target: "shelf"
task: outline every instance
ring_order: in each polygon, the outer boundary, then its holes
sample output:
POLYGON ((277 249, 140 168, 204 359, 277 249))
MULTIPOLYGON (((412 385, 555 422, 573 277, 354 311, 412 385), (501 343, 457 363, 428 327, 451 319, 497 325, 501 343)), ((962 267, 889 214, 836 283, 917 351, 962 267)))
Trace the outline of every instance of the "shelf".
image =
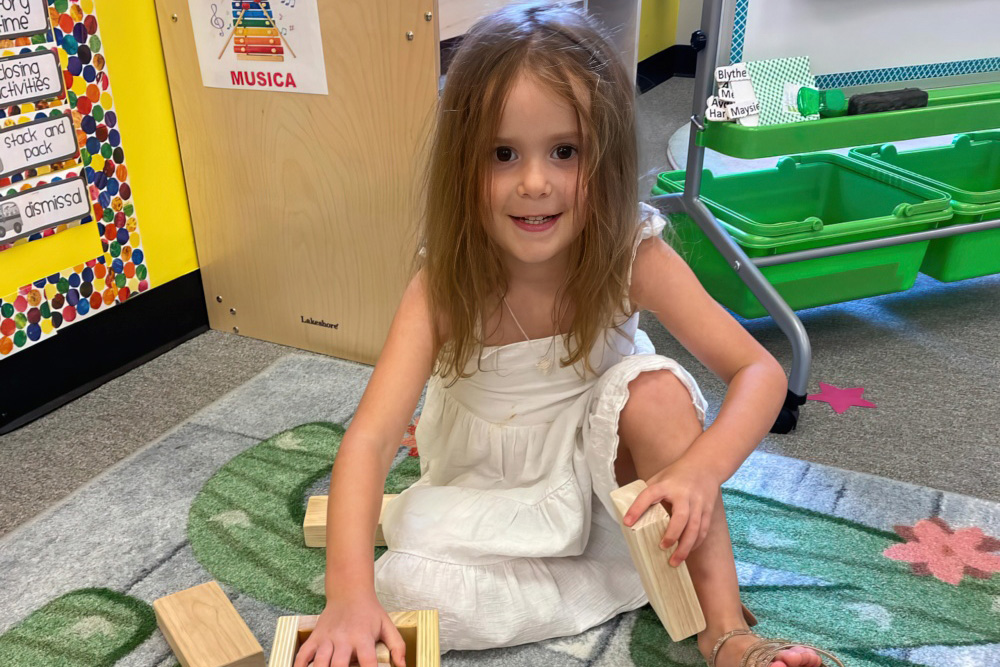
POLYGON ((736 123, 705 122, 705 131, 697 133, 696 144, 736 158, 749 159, 793 154, 956 133, 1000 128, 1000 83, 984 84, 929 90, 928 106, 924 108, 841 117, 767 126, 743 126, 736 123))

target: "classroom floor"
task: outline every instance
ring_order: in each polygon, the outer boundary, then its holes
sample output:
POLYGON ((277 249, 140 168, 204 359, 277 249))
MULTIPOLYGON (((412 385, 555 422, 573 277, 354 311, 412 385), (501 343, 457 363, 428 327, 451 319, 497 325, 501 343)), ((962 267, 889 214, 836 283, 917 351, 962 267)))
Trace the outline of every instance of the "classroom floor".
MULTIPOLYGON (((946 285, 922 276, 911 291, 800 312, 812 340, 815 358, 809 391, 817 391, 819 380, 845 387, 864 386, 882 410, 853 409, 835 416, 825 403, 808 402, 798 430, 790 435, 769 436, 760 447, 767 451, 996 501, 1000 500, 1000 459, 995 431, 998 400, 994 384, 1000 371, 1000 309, 995 308, 1000 291, 1000 275, 946 285)), ((308 354, 296 349, 211 330, 11 434, 0 437, 0 536, 7 534, 110 467, 176 427, 287 354, 308 354), (145 406, 140 414, 130 410, 135 404, 145 406)), ((667 141, 691 116, 692 79, 673 78, 640 96, 638 110, 642 152, 643 191, 648 191, 658 170, 667 169, 667 141)), ((787 368, 791 358, 787 341, 768 318, 746 322, 747 326, 787 368)), ((644 315, 643 324, 660 352, 677 358, 694 371, 696 364, 654 320, 644 315)), ((708 394, 721 395, 722 385, 699 369, 696 376, 708 394)))

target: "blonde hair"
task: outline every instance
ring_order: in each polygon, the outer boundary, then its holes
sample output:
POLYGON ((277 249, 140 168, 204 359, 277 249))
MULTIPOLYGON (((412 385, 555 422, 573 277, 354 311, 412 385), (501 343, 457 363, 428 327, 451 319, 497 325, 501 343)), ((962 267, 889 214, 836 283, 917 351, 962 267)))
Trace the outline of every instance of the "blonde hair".
POLYGON ((561 321, 571 304, 575 309, 571 329, 567 334, 567 356, 560 361, 565 366, 583 361, 584 373, 592 370, 588 353, 609 325, 619 327, 633 312, 627 298, 629 268, 637 232, 638 200, 637 152, 634 110, 634 86, 609 40, 583 12, 563 5, 511 5, 477 22, 465 36, 450 64, 439 105, 426 178, 426 207, 422 230, 424 248, 416 266, 424 268, 431 309, 447 329, 445 336, 436 335, 435 348, 440 350, 436 372, 443 377, 468 377, 465 367, 474 352, 483 350, 484 304, 495 303, 508 289, 499 249, 487 233, 493 148, 505 100, 516 78, 523 73, 546 85, 576 110, 582 135, 576 211, 582 220, 582 232, 570 248, 570 269, 556 302, 555 321, 561 321))

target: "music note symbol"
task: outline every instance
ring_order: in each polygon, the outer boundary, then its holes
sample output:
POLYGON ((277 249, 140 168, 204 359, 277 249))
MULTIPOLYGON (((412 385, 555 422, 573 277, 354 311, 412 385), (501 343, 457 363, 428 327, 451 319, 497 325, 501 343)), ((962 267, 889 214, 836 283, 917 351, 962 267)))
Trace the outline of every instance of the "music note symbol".
POLYGON ((217 15, 218 6, 214 2, 211 6, 213 15, 210 21, 213 28, 221 30, 225 27, 225 22, 222 18, 217 15))

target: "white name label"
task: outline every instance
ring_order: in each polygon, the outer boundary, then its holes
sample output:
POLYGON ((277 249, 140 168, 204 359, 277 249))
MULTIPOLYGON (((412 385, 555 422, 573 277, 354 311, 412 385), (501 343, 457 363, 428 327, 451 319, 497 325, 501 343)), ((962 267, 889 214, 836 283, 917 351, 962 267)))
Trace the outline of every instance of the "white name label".
POLYGON ((5 198, 0 199, 0 242, 8 243, 19 238, 33 234, 41 230, 71 221, 78 220, 91 214, 91 205, 85 176, 79 176, 33 188, 5 198))
POLYGON ((38 100, 63 97, 63 78, 56 53, 48 50, 27 54, 12 56, 0 59, 0 106, 5 107, 38 100))
POLYGON ((708 98, 706 112, 706 119, 711 121, 722 122, 729 120, 726 111, 726 106, 718 101, 715 96, 708 98))
POLYGON ((719 87, 717 96, 721 101, 726 102, 736 102, 736 94, 733 89, 727 85, 723 85, 719 87))
POLYGON ((753 100, 749 102, 737 102, 732 104, 727 107, 726 112, 731 120, 735 120, 741 118, 743 118, 760 113, 760 106, 758 100, 753 100))
POLYGON ((0 39, 10 39, 38 34, 48 30, 48 6, 46 0, 0 0, 0 39))
POLYGON ((748 71, 744 63, 738 63, 733 65, 718 67, 715 71, 715 75, 717 83, 725 83, 735 81, 749 80, 750 78, 748 71))
POLYGON ((36 167, 47 165, 73 157, 77 152, 77 141, 71 117, 67 114, 58 117, 39 120, 21 124, 0 130, 0 178, 36 167))

